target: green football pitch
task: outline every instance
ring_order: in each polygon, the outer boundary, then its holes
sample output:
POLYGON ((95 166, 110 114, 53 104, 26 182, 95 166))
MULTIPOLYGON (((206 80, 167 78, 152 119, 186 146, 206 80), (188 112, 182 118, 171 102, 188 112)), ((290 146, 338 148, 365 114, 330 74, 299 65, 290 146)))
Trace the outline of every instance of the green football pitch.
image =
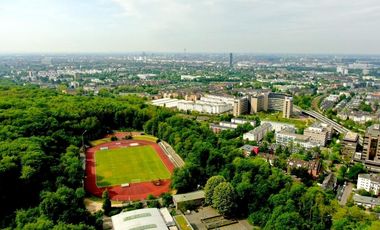
POLYGON ((105 150, 99 150, 95 153, 96 177, 97 186, 102 187, 122 184, 127 183, 145 182, 160 179, 169 179, 171 175, 169 171, 161 160, 159 156, 151 146, 138 146, 136 147, 122 147, 117 149, 105 150))

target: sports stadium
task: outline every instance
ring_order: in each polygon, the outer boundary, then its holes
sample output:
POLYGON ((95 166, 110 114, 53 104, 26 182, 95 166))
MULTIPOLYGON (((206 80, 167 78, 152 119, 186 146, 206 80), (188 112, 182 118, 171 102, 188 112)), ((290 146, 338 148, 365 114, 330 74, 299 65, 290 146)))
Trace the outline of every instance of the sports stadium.
POLYGON ((156 139, 149 136, 145 137, 137 136, 130 140, 123 138, 128 134, 122 133, 117 133, 118 141, 112 141, 105 139, 98 144, 86 150, 86 169, 85 188, 92 194, 100 197, 106 188, 109 192, 111 200, 124 201, 140 200, 146 199, 148 195, 158 196, 165 192, 170 191, 170 179, 175 167, 182 165, 181 159, 172 151, 168 151, 164 144, 160 143, 156 143, 156 139))

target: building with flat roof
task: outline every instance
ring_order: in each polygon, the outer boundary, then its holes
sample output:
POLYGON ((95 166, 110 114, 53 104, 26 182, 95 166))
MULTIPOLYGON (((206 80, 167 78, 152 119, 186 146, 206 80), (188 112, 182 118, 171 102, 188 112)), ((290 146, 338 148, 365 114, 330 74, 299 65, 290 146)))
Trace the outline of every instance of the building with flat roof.
POLYGON ((285 129, 281 131, 276 133, 275 138, 276 136, 276 143, 280 144, 281 145, 287 145, 290 143, 294 143, 292 144, 298 145, 307 149, 309 149, 315 147, 320 147, 320 143, 311 141, 309 136, 294 133, 294 131, 293 130, 289 130, 285 129))
POLYGON ((355 204, 363 206, 367 208, 373 208, 377 206, 380 206, 380 199, 378 198, 369 197, 365 196, 362 196, 358 194, 354 194, 353 199, 355 204))
POLYGON ((380 172, 380 143, 379 145, 380 137, 380 126, 379 124, 375 124, 373 125, 368 127, 365 133, 363 143, 363 152, 361 153, 355 153, 354 160, 354 161, 364 163, 368 170, 369 170, 373 172, 380 172))
POLYGON ((245 114, 249 113, 249 98, 247 97, 244 97, 237 99, 234 101, 233 110, 233 115, 236 117, 245 114))
POLYGON ((326 146, 327 141, 328 139, 329 131, 323 126, 319 123, 314 123, 314 124, 304 130, 304 135, 310 137, 310 141, 315 142, 320 144, 320 146, 326 146))
POLYGON ((285 96, 283 104, 283 117, 286 118, 290 118, 292 114, 293 110, 293 99, 294 98, 285 96))
POLYGON ((293 130, 294 133, 295 131, 295 126, 294 124, 290 124, 281 122, 265 121, 261 121, 261 125, 262 124, 268 123, 271 124, 272 128, 275 132, 279 132, 285 129, 289 130, 293 130))
POLYGON ((272 131, 272 127, 269 123, 265 123, 248 132, 243 134, 243 140, 253 141, 257 141, 257 142, 261 141, 264 138, 267 133, 272 131))
POLYGON ((352 157, 356 152, 359 139, 359 135, 357 133, 351 132, 347 132, 343 139, 342 143, 343 147, 342 150, 342 154, 346 156, 352 157))
POLYGON ((239 99, 235 99, 233 106, 234 116, 238 116, 244 114, 254 114, 261 111, 279 111, 283 112, 283 116, 288 118, 292 115, 293 111, 293 98, 285 94, 280 93, 276 93, 265 91, 259 92, 252 92, 247 94, 246 96, 239 99))
POLYGON ((252 125, 253 126, 255 126, 256 122, 257 121, 244 119, 236 118, 232 118, 231 121, 232 123, 239 124, 244 124, 248 123, 252 125))
POLYGON ((236 119, 231 119, 231 122, 223 121, 219 122, 218 124, 212 123, 209 126, 211 130, 215 133, 219 133, 222 131, 226 130, 230 130, 235 129, 240 125, 248 123, 252 125, 253 126, 255 126, 255 121, 252 121, 243 119, 239 119, 235 118, 236 119))
POLYGON ((363 189, 367 191, 368 192, 372 192, 376 195, 378 195, 380 192, 380 175, 374 174, 359 174, 358 177, 357 185, 357 189, 363 189))
POLYGON ((190 202, 195 205, 202 205, 202 202, 203 204, 205 198, 205 194, 203 190, 199 190, 199 191, 192 192, 181 194, 179 194, 173 195, 173 202, 177 209, 181 209, 186 203, 190 202))
MULTIPOLYGON (((169 228, 164 218, 159 209, 155 208, 148 208, 146 209, 141 209, 130 211, 120 213, 111 217, 112 222, 114 230, 127 230, 148 229, 153 229, 164 230, 169 228)), ((170 221, 174 222, 175 221, 169 220, 170 221)))
POLYGON ((375 124, 367 128, 364 138, 362 160, 367 160, 371 161, 380 162, 380 148, 379 144, 380 136, 380 126, 379 124, 375 124))

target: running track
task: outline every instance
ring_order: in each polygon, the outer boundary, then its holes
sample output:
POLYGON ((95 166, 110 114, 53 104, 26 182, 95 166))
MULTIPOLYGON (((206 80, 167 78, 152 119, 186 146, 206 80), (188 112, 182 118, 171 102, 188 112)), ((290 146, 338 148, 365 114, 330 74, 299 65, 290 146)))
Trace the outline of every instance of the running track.
POLYGON ((170 191, 170 179, 164 180, 160 186, 155 186, 152 182, 130 183, 130 187, 121 187, 120 185, 100 188, 96 186, 95 161, 95 152, 99 150, 102 147, 108 147, 109 149, 113 149, 118 148, 122 146, 128 146, 132 143, 139 143, 139 145, 149 145, 153 147, 167 168, 172 174, 175 167, 163 151, 158 144, 150 141, 140 140, 120 140, 118 141, 110 142, 98 145, 94 147, 90 148, 86 151, 86 170, 85 189, 95 196, 101 197, 104 190, 108 189, 110 196, 111 200, 126 201, 141 200, 146 199, 149 194, 156 196, 158 196, 165 192, 170 191))

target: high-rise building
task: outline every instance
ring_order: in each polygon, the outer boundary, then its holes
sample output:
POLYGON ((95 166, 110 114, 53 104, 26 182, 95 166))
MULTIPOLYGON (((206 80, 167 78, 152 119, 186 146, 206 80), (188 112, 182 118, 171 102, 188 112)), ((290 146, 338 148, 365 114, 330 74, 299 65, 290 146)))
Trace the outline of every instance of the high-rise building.
POLYGON ((292 114, 293 108, 293 98, 291 97, 287 97, 287 95, 284 99, 283 106, 283 117, 286 118, 290 118, 292 114))
POLYGON ((369 161, 380 162, 380 148, 379 144, 380 136, 380 126, 379 124, 375 124, 367 128, 364 138, 363 151, 361 158, 361 160, 369 161))
POLYGON ((235 100, 234 105, 234 116, 238 116, 244 114, 254 114, 261 111, 281 111, 284 113, 284 117, 288 118, 292 115, 293 111, 293 106, 292 97, 287 96, 284 94, 268 92, 258 92, 256 93, 252 93, 245 97, 235 100))
POLYGON ((233 55, 231 52, 229 55, 229 64, 230 68, 233 68, 233 55))
POLYGON ((245 97, 237 99, 234 101, 233 114, 236 117, 245 114, 249 113, 249 101, 250 97, 248 96, 249 97, 245 97))
POLYGON ((343 144, 342 154, 349 157, 352 157, 356 152, 358 144, 359 136, 357 133, 349 132, 344 136, 343 140, 342 144, 343 144))

